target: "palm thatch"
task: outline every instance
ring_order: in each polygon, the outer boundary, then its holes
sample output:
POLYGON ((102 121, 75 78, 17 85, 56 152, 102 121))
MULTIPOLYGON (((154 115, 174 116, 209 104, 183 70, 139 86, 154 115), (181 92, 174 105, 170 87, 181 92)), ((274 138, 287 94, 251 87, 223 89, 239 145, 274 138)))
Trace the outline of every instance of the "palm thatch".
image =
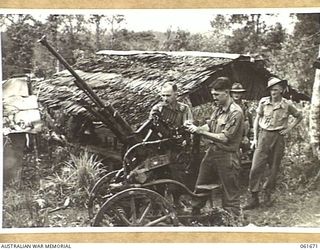
MULTIPOLYGON (((151 107, 159 101, 158 90, 165 82, 174 82, 178 86, 180 98, 190 101, 193 107, 210 101, 211 96, 208 91, 208 85, 214 79, 220 76, 227 76, 233 81, 241 82, 247 90, 245 98, 249 100, 259 99, 266 94, 267 79, 272 75, 264 66, 264 60, 257 60, 253 57, 236 54, 225 54, 198 52, 154 52, 132 51, 100 51, 97 55, 84 59, 73 67, 77 72, 103 101, 110 102, 131 125, 138 124, 145 120, 151 107)), ((53 78, 35 83, 39 93, 39 99, 46 107, 63 110, 70 114, 83 114, 90 116, 83 107, 83 101, 88 99, 75 85, 73 76, 67 71, 63 71, 56 74, 53 78)))

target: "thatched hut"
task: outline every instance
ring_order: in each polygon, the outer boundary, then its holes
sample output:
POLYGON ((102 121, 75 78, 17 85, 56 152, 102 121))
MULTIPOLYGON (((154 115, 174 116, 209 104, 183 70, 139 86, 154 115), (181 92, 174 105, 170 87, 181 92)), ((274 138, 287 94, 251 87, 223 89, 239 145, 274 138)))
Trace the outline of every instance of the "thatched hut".
MULTIPOLYGON (((194 107, 210 102, 212 98, 208 89, 208 84, 214 79, 220 76, 227 76, 233 81, 241 82, 247 90, 245 98, 249 100, 257 100, 266 95, 266 86, 268 78, 272 75, 265 67, 265 63, 263 59, 247 55, 198 52, 163 52, 131 51, 100 51, 94 56, 82 60, 73 67, 77 72, 103 101, 111 103, 114 107, 127 121, 131 126, 137 126, 146 119, 152 106, 159 101, 159 88, 166 82, 173 82, 178 85, 179 96, 194 107)), ((60 71, 51 79, 45 80, 36 83, 39 93, 39 101, 48 108, 60 110, 72 116, 91 117, 81 105, 81 100, 87 98, 75 85, 73 76, 67 71, 60 71)), ((297 100, 305 97, 290 88, 287 96, 297 100)))

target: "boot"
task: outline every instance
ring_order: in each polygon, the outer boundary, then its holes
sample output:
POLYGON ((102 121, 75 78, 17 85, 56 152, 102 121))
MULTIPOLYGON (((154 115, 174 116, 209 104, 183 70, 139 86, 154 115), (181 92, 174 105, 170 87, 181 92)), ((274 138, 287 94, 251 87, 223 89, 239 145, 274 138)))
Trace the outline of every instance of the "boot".
POLYGON ((192 210, 191 215, 193 216, 197 216, 201 214, 201 209, 196 207, 193 207, 192 210))
POLYGON ((251 198, 250 198, 248 203, 242 208, 245 210, 249 210, 259 207, 260 204, 259 199, 259 193, 257 192, 252 192, 252 194, 251 198))
POLYGON ((263 202, 266 207, 270 207, 272 206, 271 193, 268 191, 264 191, 263 198, 263 202))

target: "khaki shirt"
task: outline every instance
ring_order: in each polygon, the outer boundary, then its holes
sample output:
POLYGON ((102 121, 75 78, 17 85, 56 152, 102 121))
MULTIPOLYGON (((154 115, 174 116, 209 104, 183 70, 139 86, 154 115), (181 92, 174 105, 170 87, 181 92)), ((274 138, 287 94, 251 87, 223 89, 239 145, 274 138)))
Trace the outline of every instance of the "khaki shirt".
POLYGON ((295 108, 292 102, 284 98, 278 103, 275 104, 271 103, 271 97, 265 97, 260 100, 257 110, 257 115, 260 115, 259 125, 263 130, 273 131, 285 129, 288 127, 288 120, 290 115, 296 118, 300 117, 301 113, 295 108))
POLYGON ((220 107, 215 107, 215 108, 209 121, 208 120, 209 132, 216 133, 223 133, 228 139, 227 143, 217 142, 211 142, 219 148, 226 151, 231 152, 237 152, 239 149, 241 141, 242 141, 244 124, 244 117, 243 112, 240 106, 233 101, 231 101, 230 105, 224 109, 220 107))
POLYGON ((175 111, 176 111, 181 114, 179 124, 181 126, 183 126, 184 122, 188 120, 193 121, 193 118, 192 113, 188 105, 185 104, 181 102, 178 102, 174 103, 171 105, 164 102, 160 102, 154 106, 153 107, 150 112, 150 116, 148 117, 152 118, 153 115, 157 113, 161 113, 162 110, 164 106, 175 111))

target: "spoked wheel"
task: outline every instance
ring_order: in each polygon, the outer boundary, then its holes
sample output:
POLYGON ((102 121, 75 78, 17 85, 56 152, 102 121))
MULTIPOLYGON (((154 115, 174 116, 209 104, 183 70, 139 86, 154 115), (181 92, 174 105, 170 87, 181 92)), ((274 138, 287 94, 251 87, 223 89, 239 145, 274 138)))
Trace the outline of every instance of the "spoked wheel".
POLYGON ((111 193, 110 187, 110 184, 116 182, 119 178, 123 177, 122 176, 120 172, 122 170, 115 170, 105 175, 98 180, 90 192, 89 196, 88 205, 88 211, 89 217, 91 220, 98 211, 103 203, 114 194, 111 193))
POLYGON ((161 195, 154 191, 142 188, 131 188, 118 193, 106 201, 101 208, 94 219, 93 226, 99 227, 106 226, 178 226, 179 223, 175 212, 171 204, 161 195))

